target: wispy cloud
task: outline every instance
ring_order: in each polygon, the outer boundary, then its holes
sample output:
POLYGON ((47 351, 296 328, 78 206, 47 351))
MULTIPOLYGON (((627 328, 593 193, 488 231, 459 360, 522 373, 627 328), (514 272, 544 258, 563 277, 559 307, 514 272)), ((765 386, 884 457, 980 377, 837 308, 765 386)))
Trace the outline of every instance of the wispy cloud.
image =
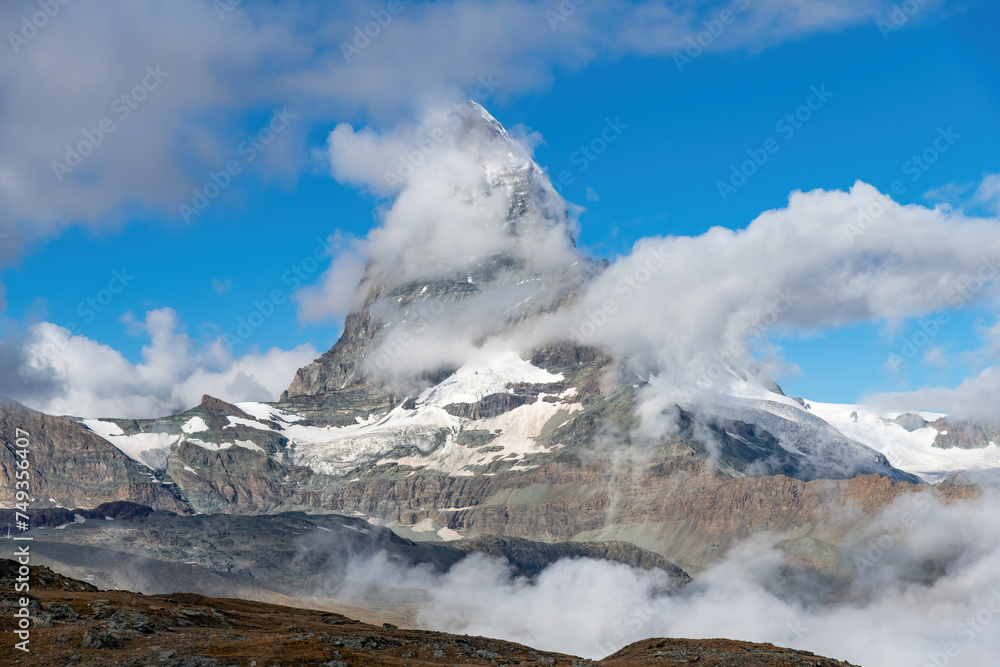
MULTIPOLYGON (((615 58, 631 53, 661 55, 684 46, 727 2, 710 9, 702 3, 583 3, 554 31, 545 15, 558 4, 524 0, 406 3, 349 62, 343 51, 381 8, 364 3, 229 5, 221 21, 212 2, 181 0, 167 4, 143 0, 127 3, 65 4, 43 32, 0 61, 0 86, 5 102, 0 117, 0 230, 12 236, 0 249, 0 261, 12 258, 28 238, 57 234, 69 225, 115 226, 137 212, 169 212, 188 199, 210 170, 219 168, 254 127, 258 116, 277 106, 293 109, 303 117, 251 170, 260 178, 299 173, 309 159, 304 139, 311 126, 334 118, 364 114, 385 120, 399 119, 428 101, 482 88, 484 80, 503 82, 492 94, 499 100, 549 85, 557 68, 578 68, 596 60, 615 58), (70 172, 53 166, 76 163, 70 172)), ((835 30, 870 20, 884 3, 877 1, 775 0, 750 4, 712 49, 755 49, 825 30, 835 30)), ((16 3, 0 7, 0 24, 18 32, 24 17, 16 3)))

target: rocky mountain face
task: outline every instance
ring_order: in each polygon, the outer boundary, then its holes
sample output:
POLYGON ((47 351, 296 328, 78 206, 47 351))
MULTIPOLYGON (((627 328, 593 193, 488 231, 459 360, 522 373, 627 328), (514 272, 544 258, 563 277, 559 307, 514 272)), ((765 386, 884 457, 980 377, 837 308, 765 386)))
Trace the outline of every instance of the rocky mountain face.
POLYGON ((1000 425, 996 424, 969 420, 955 420, 942 418, 928 424, 939 431, 933 446, 946 449, 954 447, 965 449, 981 449, 1000 443, 1000 425))
POLYGON ((895 421, 908 431, 912 431, 928 427, 938 431, 932 446, 943 449, 953 448, 968 449, 980 449, 1000 444, 1000 424, 973 420, 965 420, 942 417, 932 421, 926 420, 918 414, 906 413, 898 417, 895 421))
MULTIPOLYGON (((36 507, 93 507, 107 501, 128 500, 179 513, 271 514, 280 512, 341 513, 385 525, 407 538, 423 540, 522 539, 551 542, 630 542, 695 572, 735 541, 763 530, 836 542, 847 534, 856 515, 833 511, 859 502, 872 511, 921 482, 893 466, 881 454, 845 436, 772 385, 736 370, 733 376, 747 391, 669 406, 672 427, 653 437, 642 429, 638 407, 648 382, 629 373, 608 352, 555 338, 523 348, 496 346, 574 299, 603 266, 575 252, 565 209, 541 171, 482 108, 472 106, 465 120, 469 132, 492 134, 502 148, 483 163, 483 190, 468 196, 503 210, 498 236, 507 245, 461 261, 429 254, 412 272, 384 259, 371 261, 359 289, 358 307, 347 317, 342 337, 330 351, 299 371, 278 403, 232 405, 208 396, 185 413, 154 419, 78 419, 45 416, 8 401, 0 414, 5 437, 19 426, 35 436, 36 507), (405 376, 393 371, 399 363, 421 358, 437 336, 455 329, 474 332, 483 352, 460 364, 444 361, 405 376)), ((9 447, 0 461, 9 480, 15 463, 9 447)))
POLYGON ((5 507, 13 507, 15 503, 17 461, 15 442, 18 429, 28 433, 31 490, 35 497, 34 506, 55 505, 89 507, 116 500, 129 500, 160 509, 182 511, 189 506, 176 486, 168 481, 159 479, 149 468, 134 460, 107 441, 70 418, 47 415, 27 408, 9 399, 0 398, 0 432, 3 438, 3 449, 0 458, 0 474, 4 482, 0 491, 0 503, 5 507))

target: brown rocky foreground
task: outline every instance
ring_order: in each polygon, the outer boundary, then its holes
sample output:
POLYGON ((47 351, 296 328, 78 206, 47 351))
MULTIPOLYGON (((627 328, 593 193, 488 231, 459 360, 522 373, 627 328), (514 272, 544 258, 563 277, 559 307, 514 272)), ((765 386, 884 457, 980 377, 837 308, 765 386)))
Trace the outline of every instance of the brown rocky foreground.
POLYGON ((15 606, 13 589, 16 563, 0 559, 0 583, 4 591, 0 663, 29 666, 119 665, 123 667, 273 667, 409 665, 498 665, 597 666, 620 667, 644 665, 763 666, 847 667, 849 663, 819 657, 807 652, 731 640, 648 639, 633 644, 599 662, 535 649, 505 641, 363 623, 338 614, 234 599, 218 599, 189 594, 147 596, 126 591, 101 591, 88 584, 59 575, 46 568, 32 566, 30 608, 35 624, 31 631, 30 654, 15 650, 11 631, 15 606))

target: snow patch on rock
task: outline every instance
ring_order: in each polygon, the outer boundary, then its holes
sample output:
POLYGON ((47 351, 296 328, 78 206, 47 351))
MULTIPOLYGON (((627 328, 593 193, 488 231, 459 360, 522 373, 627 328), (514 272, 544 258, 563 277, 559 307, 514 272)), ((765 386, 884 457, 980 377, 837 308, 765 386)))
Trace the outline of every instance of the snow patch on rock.
POLYGON ((167 458, 172 447, 178 443, 182 436, 165 433, 141 433, 128 435, 116 424, 95 419, 85 419, 80 422, 94 433, 107 441, 135 461, 155 470, 165 469, 167 458))

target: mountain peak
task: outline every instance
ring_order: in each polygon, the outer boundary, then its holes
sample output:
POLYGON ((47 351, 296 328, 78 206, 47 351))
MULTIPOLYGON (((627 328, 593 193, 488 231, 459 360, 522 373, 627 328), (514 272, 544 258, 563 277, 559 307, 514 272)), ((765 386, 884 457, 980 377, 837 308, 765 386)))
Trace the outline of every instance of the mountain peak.
MULTIPOLYGON (((458 368, 487 340, 511 333, 521 322, 566 304, 602 266, 577 252, 566 204, 527 150, 482 106, 471 100, 448 113, 448 131, 406 182, 379 226, 368 235, 369 263, 358 289, 355 310, 347 318, 341 339, 329 352, 299 372, 283 398, 337 391, 363 380, 362 367, 385 346, 399 347, 398 338, 407 341, 408 355, 394 360, 389 376, 414 378, 444 368, 458 368)), ((431 124, 436 132, 444 126, 431 124)))
POLYGON ((500 122, 487 110, 481 105, 473 100, 467 100, 467 105, 473 113, 471 115, 474 119, 478 113, 478 120, 480 120, 503 140, 510 145, 516 146, 523 151, 522 146, 512 138, 500 122))

